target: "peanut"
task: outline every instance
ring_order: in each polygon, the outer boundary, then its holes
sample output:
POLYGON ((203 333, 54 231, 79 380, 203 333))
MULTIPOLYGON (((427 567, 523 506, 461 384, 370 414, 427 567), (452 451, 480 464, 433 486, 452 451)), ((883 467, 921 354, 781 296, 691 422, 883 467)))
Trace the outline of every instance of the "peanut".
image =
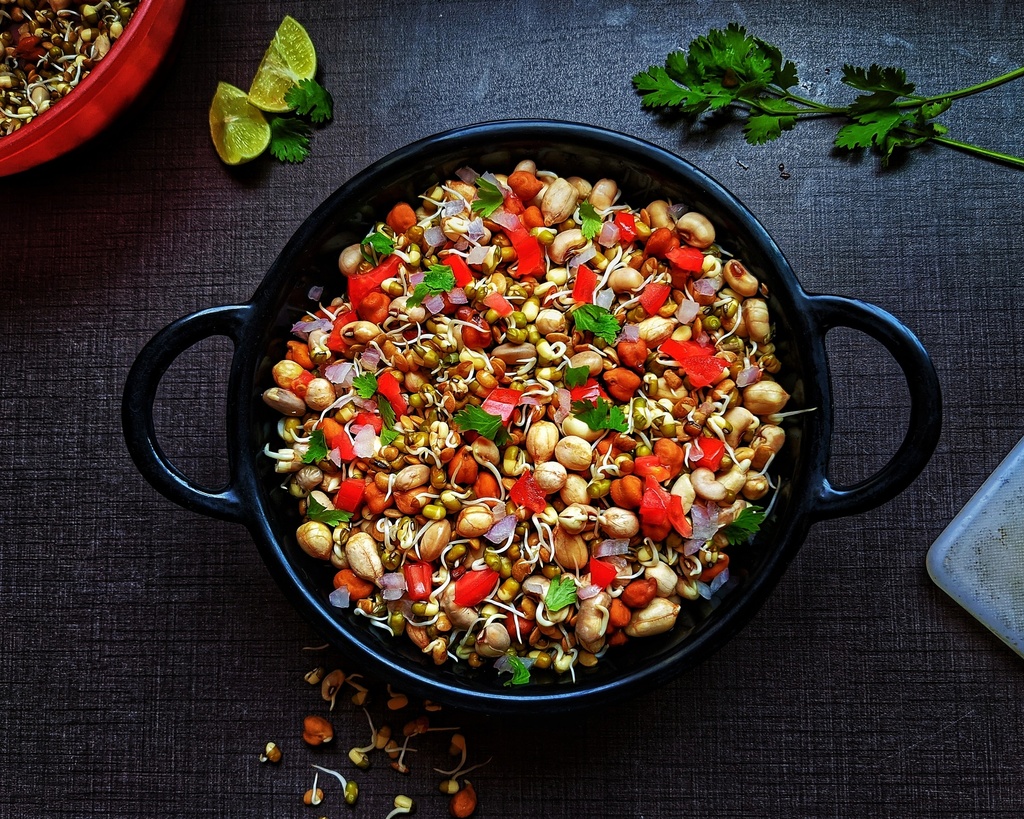
POLYGON ((604 373, 603 378, 610 396, 624 403, 629 401, 635 394, 642 384, 642 380, 640 376, 623 367, 618 367, 604 373))
POLYGON ((575 210, 578 202, 579 194, 577 190, 567 179, 557 177, 548 187, 541 202, 541 210, 543 214, 545 225, 550 226, 563 222, 571 216, 575 210))
POLYGON ((656 596, 658 587, 657 581, 651 578, 633 580, 625 587, 619 599, 628 607, 635 610, 642 609, 648 605, 656 596))
POLYGON ((627 475, 622 478, 613 481, 611 487, 611 496, 614 503, 621 508, 638 509, 642 499, 644 487, 643 481, 635 475, 627 475))
POLYGON ((663 597, 656 597, 651 600, 646 607, 633 613, 629 623, 624 630, 629 637, 642 637, 655 635, 667 631, 673 627, 681 607, 677 604, 663 597))
POLYGON ((377 583, 384 574, 383 566, 376 543, 371 536, 363 532, 356 532, 350 535, 345 547, 345 553, 349 566, 355 574, 365 580, 377 583))

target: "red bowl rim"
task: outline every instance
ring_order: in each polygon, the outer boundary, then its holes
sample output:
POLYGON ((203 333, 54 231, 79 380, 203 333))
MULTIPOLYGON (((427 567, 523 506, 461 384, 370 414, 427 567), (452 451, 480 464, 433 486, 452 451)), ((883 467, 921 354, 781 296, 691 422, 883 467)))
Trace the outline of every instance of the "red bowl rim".
POLYGON ((187 0, 143 0, 123 34, 113 45, 112 53, 92 70, 84 82, 52 109, 6 137, 0 137, 0 176, 15 174, 56 158, 84 143, 101 132, 137 98, 167 55, 184 12, 187 0))

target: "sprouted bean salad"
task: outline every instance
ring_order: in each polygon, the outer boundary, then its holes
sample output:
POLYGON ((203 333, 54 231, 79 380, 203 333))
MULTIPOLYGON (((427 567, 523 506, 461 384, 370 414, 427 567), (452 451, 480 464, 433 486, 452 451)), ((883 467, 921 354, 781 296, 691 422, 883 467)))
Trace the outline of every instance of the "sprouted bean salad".
POLYGON ((11 134, 44 113, 73 91, 97 64, 106 57, 114 42, 121 36, 139 4, 140 0, 96 0, 90 3, 78 3, 71 0, 0 0, 0 137, 11 134))
POLYGON ((412 202, 399 202, 364 238, 339 253, 342 286, 313 287, 309 311, 297 324, 262 399, 279 413, 280 448, 265 447, 303 519, 295 535, 302 550, 336 569, 329 601, 395 638, 409 640, 435 663, 495 667, 507 684, 525 684, 537 668, 572 676, 626 643, 670 631, 687 602, 713 599, 729 582, 729 550, 754 536, 775 494, 769 467, 786 440, 780 423, 789 397, 779 382, 766 287, 719 243, 712 222, 695 210, 663 200, 626 204, 615 180, 563 177, 523 160, 508 175, 463 168, 412 202))

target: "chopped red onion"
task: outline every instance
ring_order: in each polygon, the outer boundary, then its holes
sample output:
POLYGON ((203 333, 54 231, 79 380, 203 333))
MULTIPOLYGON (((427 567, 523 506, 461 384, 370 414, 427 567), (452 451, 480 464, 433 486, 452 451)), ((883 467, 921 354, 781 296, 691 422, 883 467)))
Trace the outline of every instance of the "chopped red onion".
POLYGON ((695 301, 688 299, 684 299, 676 313, 676 317, 681 323, 686 324, 692 323, 700 311, 700 305, 695 301))
POLYGON ((721 286, 721 280, 706 277, 694 281, 693 285, 694 291, 702 295, 711 296, 715 294, 721 286))
POLYGON ((693 538, 707 540, 714 536, 718 529, 718 506, 714 504, 703 504, 696 501, 691 508, 693 538))
POLYGON ((368 346, 360 356, 360 364, 367 370, 375 371, 381 359, 381 353, 375 346, 368 346))
POLYGON ((441 296, 433 295, 424 300, 423 305, 431 314, 436 314, 444 309, 444 301, 441 296))
POLYGON ((449 217, 458 214, 464 210, 466 206, 466 201, 460 198, 445 201, 440 208, 440 213, 442 217, 449 217))
POLYGON ((740 388, 746 387, 759 381, 762 375, 761 371, 758 367, 752 366, 743 369, 737 376, 735 380, 736 386, 740 388))
POLYGON ((324 377, 332 383, 342 385, 349 385, 355 373, 354 365, 350 362, 337 362, 328 366, 324 371, 324 377))
POLYGON ((481 218, 477 217, 470 222, 466 234, 466 238, 473 242, 478 242, 485 234, 485 229, 481 218))
POLYGON ((523 227, 521 220, 518 216, 507 211, 503 207, 499 207, 490 217, 493 222, 508 230, 517 230, 523 227))
POLYGON ((459 251, 463 252, 467 251, 471 245, 467 237, 463 236, 455 243, 454 248, 459 251))
POLYGON ((476 265, 483 264, 487 257, 489 250, 488 246, 478 245, 472 248, 467 255, 466 260, 467 264, 476 265))
POLYGON ((695 463, 705 456, 699 440, 701 439, 697 438, 690 442, 690 445, 687 451, 686 460, 690 463, 695 463))
POLYGON ((319 301, 323 293, 324 287, 317 285, 312 286, 308 292, 308 298, 313 301, 319 301))
POLYGON ((520 404, 528 406, 539 406, 540 400, 537 396, 533 395, 524 395, 520 400, 520 404))
POLYGON ((347 586, 342 586, 330 592, 328 599, 331 605, 340 608, 345 608, 349 607, 351 603, 349 590, 347 586))
MULTIPOLYGON (((514 673, 515 669, 508 654, 502 654, 494 663, 495 671, 502 672, 514 673)), ((528 669, 534 664, 535 660, 529 657, 519 657, 520 662, 528 669)))
POLYGON ((460 180, 469 184, 473 184, 480 175, 470 167, 466 166, 460 168, 455 171, 460 180))
POLYGON ((506 515, 494 524, 484 535, 487 540, 495 544, 502 543, 509 537, 516 527, 518 520, 515 515, 506 515))
POLYGON ((670 216, 674 219, 678 219, 686 210, 686 206, 682 203, 677 203, 670 206, 668 211, 670 216))
POLYGON ((712 579, 709 587, 711 594, 715 593, 729 580, 729 569, 726 568, 712 579))
POLYGON ((497 188, 501 192, 503 196, 507 196, 510 191, 507 185, 503 184, 492 172, 485 172, 482 176, 483 179, 489 182, 497 188))
POLYGON ((615 555, 622 555, 628 553, 629 543, 629 539, 606 539, 597 546, 594 552, 594 556, 598 558, 615 555))
POLYGON ((378 408, 375 399, 365 399, 361 397, 355 397, 351 402, 360 409, 370 411, 374 411, 378 408))
POLYGON ((308 338, 309 334, 316 330, 330 333, 333 328, 332 322, 326 319, 317 319, 312 321, 305 321, 297 322, 291 329, 292 333, 303 338, 308 338))
POLYGON ((558 405, 553 418, 554 422, 560 424, 571 413, 571 394, 567 389, 561 388, 556 389, 556 397, 558 405))
POLYGON ((595 295, 595 304, 609 310, 615 299, 615 293, 610 289, 603 289, 595 295))
POLYGON ((384 589, 382 592, 383 599, 387 601, 393 601, 401 599, 404 593, 401 589, 384 589))
POLYGON ((368 424, 362 426, 357 433, 353 442, 353 449, 356 456, 362 458, 371 457, 374 452, 376 441, 376 434, 374 428, 368 424))
POLYGON ((707 332, 702 330, 700 334, 693 339, 695 341, 702 346, 706 346, 710 344, 711 339, 707 332))
POLYGON ((463 305, 468 303, 468 298, 463 288, 459 287, 448 293, 448 298, 451 303, 457 305, 463 305))
POLYGON ((635 342, 640 338, 638 325, 634 324, 626 324, 623 328, 616 342, 625 341, 635 342))
POLYGON ((697 553, 703 547, 706 542, 705 540, 694 539, 690 539, 685 542, 683 552, 686 557, 697 553))
POLYGON ((621 573, 623 569, 626 569, 628 565, 628 561, 625 556, 617 555, 606 557, 604 561, 615 566, 619 571, 621 573))
POLYGON ((339 447, 335 447, 329 452, 328 458, 332 464, 340 468, 342 464, 342 461, 339 447))
POLYGON ((381 578, 380 583, 382 589, 397 589, 403 591, 407 590, 407 584, 405 578, 404 573, 400 572, 385 573, 381 578))
POLYGON ((439 247, 444 244, 446 238, 442 230, 439 226, 433 226, 424 231, 424 239, 430 247, 439 247))
POLYGON ((712 593, 710 587, 704 582, 697 580, 695 583, 696 588, 700 596, 705 599, 710 600, 712 593))
POLYGON ((577 598, 581 600, 589 599, 598 595, 604 590, 601 587, 594 584, 590 584, 577 589, 577 598))
POLYGON ((603 223, 598 238, 598 242, 604 247, 611 247, 617 244, 620 238, 620 229, 614 221, 610 220, 603 223))
POLYGON ((417 285, 423 283, 425 276, 424 272, 420 271, 415 273, 410 274, 409 279, 410 284, 417 285))
POLYGON ((569 270, 574 270, 594 258, 597 252, 596 248, 592 242, 588 242, 586 246, 577 253, 573 255, 568 264, 569 270))

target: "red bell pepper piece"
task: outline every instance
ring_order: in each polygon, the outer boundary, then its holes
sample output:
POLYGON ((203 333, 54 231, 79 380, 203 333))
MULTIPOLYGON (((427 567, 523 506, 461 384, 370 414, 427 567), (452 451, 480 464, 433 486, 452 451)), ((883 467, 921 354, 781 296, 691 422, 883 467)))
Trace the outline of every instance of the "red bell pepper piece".
POLYGON ((464 258, 455 254, 451 254, 444 259, 442 263, 448 266, 452 269, 455 279, 456 285, 463 288, 474 280, 473 274, 464 258))
POLYGON ((510 495, 513 502, 520 506, 524 507, 537 514, 544 512, 547 506, 546 496, 534 479, 531 471, 527 469, 511 488, 510 495))
POLYGON ((698 388, 709 386, 720 376, 725 368, 724 362, 714 357, 714 347, 704 346, 692 341, 681 342, 669 338, 659 346, 659 352, 664 354, 676 360, 688 376, 693 387, 698 388))
POLYGON ((681 536, 685 538, 691 538, 693 534, 692 524, 683 511, 682 500, 680 496, 671 493, 669 501, 669 519, 672 525, 681 536))
POLYGON ((539 241, 524 228, 516 228, 505 231, 511 242, 517 256, 516 270, 512 273, 517 279, 529 276, 541 276, 546 272, 542 251, 539 241))
POLYGON ((521 200, 517 194, 509 188, 507 188, 504 197, 503 207, 506 211, 515 215, 520 215, 525 212, 525 208, 521 200))
POLYGON ((504 296, 494 291, 484 298, 483 303, 488 307, 495 310, 501 317, 507 317, 514 311, 514 307, 504 296))
POLYGON ((354 461, 356 457, 353 442, 348 432, 342 429, 342 431, 332 438, 330 443, 333 449, 338 449, 339 459, 345 462, 350 462, 354 461))
POLYGON ((669 494, 652 475, 648 475, 645 479, 645 490, 642 498, 639 512, 642 522, 654 526, 661 526, 668 522, 670 498, 669 494))
POLYGON ((468 607, 475 606, 491 594, 500 578, 499 573, 490 568, 485 568, 480 570, 470 571, 455 581, 455 592, 454 597, 456 605, 468 607))
POLYGON ((429 599, 433 584, 432 575, 432 566, 423 560, 410 563, 406 563, 403 567, 403 572, 407 587, 407 595, 410 600, 420 601, 429 599))
POLYGON ((592 559, 589 564, 589 568, 591 577, 591 583, 603 589, 613 582, 618 574, 618 569, 615 565, 596 559, 592 559))
POLYGON ((628 244, 634 240, 637 235, 634 216, 630 213, 619 211, 614 215, 614 223, 619 227, 620 243, 628 244))
POLYGON ((597 278, 596 273, 586 266, 582 264, 578 269, 572 295, 574 302, 578 304, 587 303, 593 303, 594 293, 597 283, 597 278))
POLYGON ((353 419, 353 428, 358 426, 369 425, 374 429, 375 433, 379 435, 383 426, 383 421, 380 415, 367 411, 359 411, 353 419))
POLYGON ((583 385, 569 389, 571 401, 587 401, 594 402, 597 397, 602 397, 607 399, 607 394, 599 382, 591 378, 583 385))
POLYGON ((389 371, 378 376, 377 382, 377 387, 378 393, 388 400, 397 416, 402 416, 407 414, 408 410, 407 402, 402 395, 400 386, 394 375, 389 371))
POLYGON ((651 283, 646 286, 640 296, 640 303, 649 316, 655 316, 665 303, 671 291, 671 286, 663 283, 651 283))
MULTIPOLYGON (((336 508, 354 513, 358 511, 362 503, 365 493, 366 483, 364 480, 356 478, 351 478, 343 480, 335 496, 334 503, 336 508)), ((347 437, 347 434, 341 433, 347 437)))
POLYGON ((665 257, 673 267, 682 272, 689 273, 698 273, 702 271, 704 262, 704 255, 702 251, 691 246, 683 245, 666 253, 665 257))
POLYGON ((672 477, 670 467, 662 463, 658 456, 654 455, 642 456, 634 458, 634 468, 633 473, 639 477, 652 477, 658 483, 665 481, 672 477))
POLYGON ((494 388, 484 400, 481 407, 484 411, 502 418, 503 423, 507 425, 511 416, 521 401, 523 393, 517 390, 506 388, 494 388))
POLYGON ((344 352, 349 346, 347 341, 342 338, 341 333, 344 326, 358 320, 358 315, 354 312, 340 313, 333 324, 332 330, 326 342, 326 346, 332 351, 338 353, 344 352))
POLYGON ((721 439, 705 437, 701 439, 697 442, 700 448, 702 455, 698 460, 692 462, 695 467, 702 467, 713 471, 717 471, 720 465, 725 449, 725 444, 721 439))
POLYGON ((398 255, 391 255, 374 268, 366 273, 353 275, 348 278, 348 295, 351 305, 358 305, 370 293, 379 289, 385 280, 396 276, 402 260, 398 255))

